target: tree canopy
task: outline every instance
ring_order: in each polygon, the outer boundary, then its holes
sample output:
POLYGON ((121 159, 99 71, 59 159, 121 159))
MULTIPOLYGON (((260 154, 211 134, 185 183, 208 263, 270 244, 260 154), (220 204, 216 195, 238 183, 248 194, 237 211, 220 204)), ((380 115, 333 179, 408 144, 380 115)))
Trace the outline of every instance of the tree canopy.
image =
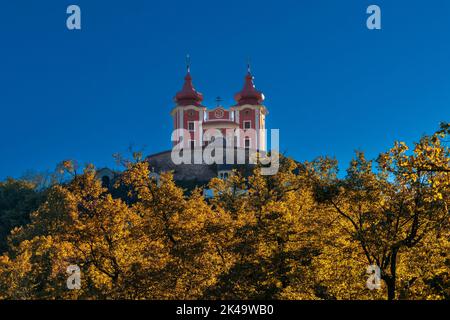
POLYGON ((357 151, 344 176, 339 176, 337 160, 325 157, 301 164, 282 156, 279 173, 271 176, 262 176, 258 167, 249 178, 236 172, 226 180, 212 179, 208 187, 215 193, 213 198, 205 199, 199 187, 188 192, 176 184, 170 172, 163 173, 158 182, 151 178, 149 164, 141 159, 126 163, 126 168, 112 189, 105 188, 96 177, 94 167, 88 166, 81 172, 70 162, 64 162, 57 169, 70 175, 70 179, 53 184, 42 191, 31 182, 9 179, 0 183, 0 255, 0 299, 450 299, 450 153, 448 144, 450 125, 442 124, 441 129, 432 135, 423 137, 411 148, 399 141, 376 159, 370 160, 361 151, 357 151), (75 291, 67 288, 67 268, 72 265, 80 267, 81 287, 75 291), (378 266, 382 285, 377 291, 367 288, 367 266, 378 266))

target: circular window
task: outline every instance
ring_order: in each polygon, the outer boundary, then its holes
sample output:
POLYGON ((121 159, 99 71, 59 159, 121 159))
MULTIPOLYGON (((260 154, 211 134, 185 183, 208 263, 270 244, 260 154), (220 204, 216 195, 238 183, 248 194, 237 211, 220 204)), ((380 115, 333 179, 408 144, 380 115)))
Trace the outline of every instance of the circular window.
POLYGON ((224 115, 224 111, 221 109, 217 109, 215 112, 215 117, 218 118, 222 118, 224 115))

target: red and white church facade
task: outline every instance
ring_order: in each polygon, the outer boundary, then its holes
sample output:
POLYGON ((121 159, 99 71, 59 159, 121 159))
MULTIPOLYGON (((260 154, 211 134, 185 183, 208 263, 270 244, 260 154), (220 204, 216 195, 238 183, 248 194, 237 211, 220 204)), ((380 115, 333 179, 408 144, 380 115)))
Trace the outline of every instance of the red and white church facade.
MULTIPOLYGON (((248 67, 243 88, 234 97, 236 103, 229 108, 218 106, 210 110, 202 104, 203 95, 194 88, 190 71, 188 67, 183 87, 174 97, 175 105, 170 113, 173 118, 174 133, 172 137, 173 144, 183 148, 193 148, 197 151, 204 151, 207 145, 213 141, 208 135, 212 131, 217 132, 224 140, 221 145, 226 148, 225 156, 229 151, 233 156, 230 163, 227 156, 220 163, 220 155, 214 165, 210 165, 204 161, 199 163, 175 163, 172 156, 174 151, 178 152, 176 148, 147 156, 146 160, 149 164, 152 171, 151 176, 159 180, 159 174, 163 172, 173 172, 174 180, 182 186, 189 189, 195 186, 205 186, 212 178, 217 177, 225 179, 231 175, 234 169, 240 170, 245 176, 251 174, 253 166, 250 160, 252 154, 262 154, 267 153, 266 128, 265 122, 268 111, 263 104, 264 94, 255 88, 253 77, 248 67), (244 155, 240 162, 239 154, 244 155), (236 147, 239 151, 234 153, 236 147)), ((121 173, 104 168, 97 171, 98 178, 106 185, 111 185, 110 181, 114 181, 121 173)), ((216 143, 212 146, 214 150, 218 147, 216 143)))
POLYGON ((212 132, 220 132, 224 138, 223 144, 227 147, 244 148, 262 152, 267 151, 266 131, 265 122, 268 111, 263 104, 264 98, 264 94, 256 89, 253 80, 254 80, 249 67, 245 80, 243 88, 234 97, 236 104, 227 109, 220 105, 213 109, 209 109, 202 104, 203 99, 203 95, 194 88, 190 71, 188 68, 183 87, 174 98, 175 106, 170 113, 173 118, 174 130, 181 131, 176 129, 182 129, 186 136, 182 137, 183 133, 176 133, 173 139, 174 146, 183 141, 183 146, 198 147, 203 147, 212 141, 208 135, 212 132))

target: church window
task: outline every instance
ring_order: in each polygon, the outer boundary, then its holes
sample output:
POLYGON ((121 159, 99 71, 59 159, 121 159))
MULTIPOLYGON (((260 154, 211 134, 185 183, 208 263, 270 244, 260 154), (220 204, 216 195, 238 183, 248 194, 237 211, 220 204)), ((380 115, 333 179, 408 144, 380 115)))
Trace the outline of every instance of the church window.
POLYGON ((188 122, 188 129, 190 132, 194 132, 195 131, 195 127, 194 122, 190 122, 192 121, 188 122))
POLYGON ((217 109, 215 112, 215 117, 218 118, 223 118, 224 114, 224 111, 221 109, 217 109))
POLYGON ((218 173, 218 177, 223 180, 226 180, 232 176, 232 171, 228 171, 228 170, 226 171, 219 171, 218 173))
POLYGON ((251 127, 251 121, 244 121, 244 129, 250 129, 251 127))
POLYGON ((250 138, 246 137, 248 138, 245 138, 245 148, 248 149, 250 148, 250 138))

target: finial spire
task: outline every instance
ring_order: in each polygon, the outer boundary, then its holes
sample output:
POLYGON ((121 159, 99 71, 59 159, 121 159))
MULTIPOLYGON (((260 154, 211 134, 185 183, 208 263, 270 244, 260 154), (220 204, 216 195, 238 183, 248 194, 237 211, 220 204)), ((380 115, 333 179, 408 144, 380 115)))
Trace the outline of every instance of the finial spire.
POLYGON ((221 102, 224 100, 219 96, 217 96, 215 100, 216 102, 217 107, 219 107, 221 102))
POLYGON ((186 63, 187 73, 184 79, 185 80, 182 89, 176 95, 174 99, 177 104, 183 106, 192 105, 196 106, 200 106, 203 99, 203 95, 195 90, 192 81, 192 77, 190 73, 190 57, 188 53, 186 56, 186 63))
POLYGON ((190 56, 188 53, 186 56, 186 63, 187 73, 190 73, 190 66, 191 62, 190 60, 190 56))
POLYGON ((235 95, 235 99, 239 105, 243 105, 247 104, 252 105, 260 105, 263 101, 265 99, 263 93, 256 89, 253 81, 254 79, 251 73, 251 69, 250 58, 248 58, 247 65, 247 75, 245 76, 245 80, 243 89, 235 95))

